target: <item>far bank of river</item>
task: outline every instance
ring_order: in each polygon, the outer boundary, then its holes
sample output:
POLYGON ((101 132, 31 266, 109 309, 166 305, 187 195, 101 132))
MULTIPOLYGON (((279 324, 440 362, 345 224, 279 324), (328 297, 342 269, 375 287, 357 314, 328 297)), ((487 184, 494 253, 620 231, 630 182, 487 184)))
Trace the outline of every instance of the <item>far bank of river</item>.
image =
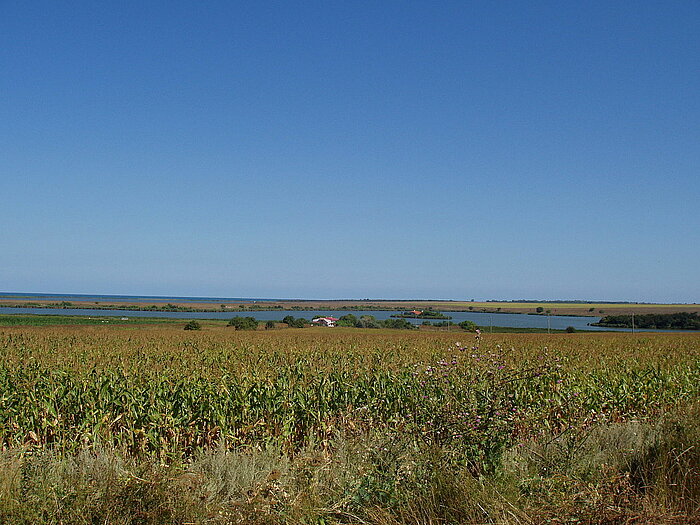
MULTIPOLYGON (((371 315, 380 320, 388 319, 393 315, 400 315, 403 311, 393 310, 267 310, 238 312, 226 311, 219 312, 215 311, 200 312, 180 311, 109 310, 105 309, 70 308, 0 307, 0 314, 66 315, 106 317, 152 317, 176 319, 213 319, 228 320, 235 316, 249 316, 261 321, 280 321, 288 315, 310 319, 316 316, 328 316, 340 317, 350 313, 358 317, 362 315, 371 315)), ((603 331, 631 331, 627 329, 615 329, 592 326, 588 324, 600 321, 599 317, 529 315, 506 313, 458 312, 449 312, 453 323, 457 324, 468 319, 481 327, 498 326, 517 328, 537 328, 561 330, 571 326, 578 330, 603 331)), ((407 319, 407 321, 417 325, 421 324, 423 319, 407 319)))

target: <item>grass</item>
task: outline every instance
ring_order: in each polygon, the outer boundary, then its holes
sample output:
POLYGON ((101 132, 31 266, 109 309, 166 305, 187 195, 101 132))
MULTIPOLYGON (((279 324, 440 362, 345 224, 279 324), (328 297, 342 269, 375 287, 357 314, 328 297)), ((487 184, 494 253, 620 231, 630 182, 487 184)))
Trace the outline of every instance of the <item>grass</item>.
POLYGON ((0 522, 5 523, 399 523, 617 523, 686 523, 699 520, 700 438, 700 338, 692 334, 484 334, 480 339, 468 333, 348 329, 234 331, 218 323, 206 324, 201 331, 183 331, 181 324, 143 324, 128 330, 118 326, 1 327, 0 331, 0 522))
POLYGON ((20 315, 12 314, 10 315, 0 315, 0 327, 21 326, 49 326, 72 325, 102 325, 106 324, 117 325, 164 324, 183 323, 187 321, 161 318, 131 317, 126 316, 118 317, 102 317, 47 315, 20 315), (122 317, 127 317, 127 319, 122 319, 122 317))
MULTIPOLYGON (((145 317, 130 317, 126 316, 116 317, 67 316, 55 315, 24 315, 12 314, 10 315, 0 315, 0 327, 25 326, 53 326, 76 325, 87 325, 100 326, 108 324, 114 326, 126 326, 150 324, 173 325, 184 325, 191 320, 185 319, 151 318, 145 317), (121 317, 129 317, 125 320, 121 317)), ((536 328, 494 327, 482 327, 481 330, 497 333, 548 333, 547 329, 536 328)), ((227 324, 227 320, 215 320, 197 319, 196 321, 203 325, 211 328, 220 327, 227 324)), ((441 330, 445 331, 445 327, 421 327, 422 330, 441 330)), ((450 326, 450 332, 459 333, 463 332, 458 326, 450 326)), ((564 330, 551 329, 551 333, 564 332, 564 330)), ((276 322, 277 327, 283 327, 282 323, 276 322)))

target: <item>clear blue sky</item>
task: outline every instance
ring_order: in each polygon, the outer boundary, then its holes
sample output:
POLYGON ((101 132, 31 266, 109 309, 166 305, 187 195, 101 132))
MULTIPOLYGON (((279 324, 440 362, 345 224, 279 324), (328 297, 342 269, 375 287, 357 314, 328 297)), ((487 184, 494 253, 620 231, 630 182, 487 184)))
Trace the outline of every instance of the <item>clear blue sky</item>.
POLYGON ((0 291, 325 298, 558 298, 700 302, 700 4, 696 2, 127 2, 4 2, 0 10, 0 291))

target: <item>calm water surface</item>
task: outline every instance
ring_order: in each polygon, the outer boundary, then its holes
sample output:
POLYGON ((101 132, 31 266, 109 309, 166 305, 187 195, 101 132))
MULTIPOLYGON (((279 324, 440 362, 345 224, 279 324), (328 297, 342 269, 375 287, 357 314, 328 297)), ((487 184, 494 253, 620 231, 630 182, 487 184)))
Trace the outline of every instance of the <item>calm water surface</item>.
MULTIPOLYGON (((361 311, 331 310, 283 310, 240 312, 169 312, 90 309, 15 308, 0 307, 0 314, 72 315, 103 317, 149 317, 183 319, 229 319, 236 315, 253 317, 262 321, 272 320, 277 321, 288 315, 310 319, 316 316, 328 315, 339 317, 351 313, 356 316, 371 315, 380 320, 388 319, 392 314, 400 314, 400 311, 361 311)), ((483 327, 496 326, 523 328, 547 328, 558 329, 564 329, 570 325, 579 330, 603 330, 630 331, 626 329, 614 329, 588 326, 588 323, 598 322, 600 317, 568 316, 551 316, 499 313, 494 314, 475 312, 444 312, 451 317, 453 323, 469 320, 483 327)), ((424 320, 416 319, 406 319, 414 324, 420 324, 424 320)), ((431 320, 432 323, 440 320, 431 320)))

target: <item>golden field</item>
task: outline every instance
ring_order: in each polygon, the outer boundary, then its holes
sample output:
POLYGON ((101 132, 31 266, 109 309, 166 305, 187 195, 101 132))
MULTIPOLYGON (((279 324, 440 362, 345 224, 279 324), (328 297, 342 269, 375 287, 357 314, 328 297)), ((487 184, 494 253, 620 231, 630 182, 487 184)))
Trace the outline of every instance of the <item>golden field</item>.
POLYGON ((0 440, 4 475, 0 481, 0 522, 83 523, 75 515, 106 523, 428 523, 557 523, 555 518, 604 523, 632 519, 677 523, 697 519, 700 495, 697 411, 700 388, 700 336, 693 334, 487 334, 358 329, 281 329, 245 332, 211 322, 200 331, 184 331, 179 324, 126 326, 0 327, 0 440))

